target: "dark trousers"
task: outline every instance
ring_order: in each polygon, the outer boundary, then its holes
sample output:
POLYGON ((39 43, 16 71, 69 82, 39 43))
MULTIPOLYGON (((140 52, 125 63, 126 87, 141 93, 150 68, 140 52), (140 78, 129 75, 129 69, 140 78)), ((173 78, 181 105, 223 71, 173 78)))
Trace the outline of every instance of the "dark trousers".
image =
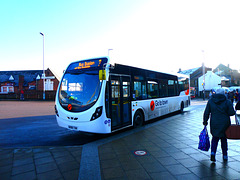
POLYGON ((211 148, 211 153, 217 154, 216 153, 219 140, 220 139, 221 139, 221 143, 222 153, 224 156, 227 156, 228 145, 227 144, 227 139, 224 137, 221 138, 217 137, 212 137, 211 148))

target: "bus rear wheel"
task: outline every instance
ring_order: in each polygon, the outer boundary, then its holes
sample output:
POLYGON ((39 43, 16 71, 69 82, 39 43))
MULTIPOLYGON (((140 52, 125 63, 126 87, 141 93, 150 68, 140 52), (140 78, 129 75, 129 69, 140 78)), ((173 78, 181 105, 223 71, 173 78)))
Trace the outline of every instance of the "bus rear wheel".
POLYGON ((137 111, 134 116, 133 127, 136 128, 141 127, 143 125, 144 117, 142 112, 138 111, 137 111))
POLYGON ((184 111, 184 104, 185 103, 181 102, 180 112, 183 113, 184 111))

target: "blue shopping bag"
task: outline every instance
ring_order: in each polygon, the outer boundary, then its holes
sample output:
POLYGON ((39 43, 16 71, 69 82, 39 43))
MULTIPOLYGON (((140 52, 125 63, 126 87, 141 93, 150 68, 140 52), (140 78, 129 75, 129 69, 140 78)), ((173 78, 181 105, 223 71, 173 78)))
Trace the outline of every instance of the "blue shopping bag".
POLYGON ((208 134, 206 126, 205 126, 203 130, 201 132, 199 136, 199 142, 198 149, 202 150, 203 151, 208 151, 210 147, 210 143, 208 134))

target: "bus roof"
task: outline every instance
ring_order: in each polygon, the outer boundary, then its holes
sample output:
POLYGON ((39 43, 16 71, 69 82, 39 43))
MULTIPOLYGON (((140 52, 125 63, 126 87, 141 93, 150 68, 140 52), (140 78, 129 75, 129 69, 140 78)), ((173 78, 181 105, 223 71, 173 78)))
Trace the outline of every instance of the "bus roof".
POLYGON ((110 70, 110 72, 118 74, 123 74, 134 75, 138 75, 147 76, 148 78, 159 79, 176 79, 177 81, 177 76, 175 75, 159 72, 145 69, 135 67, 131 66, 124 65, 115 63, 114 68, 110 70))

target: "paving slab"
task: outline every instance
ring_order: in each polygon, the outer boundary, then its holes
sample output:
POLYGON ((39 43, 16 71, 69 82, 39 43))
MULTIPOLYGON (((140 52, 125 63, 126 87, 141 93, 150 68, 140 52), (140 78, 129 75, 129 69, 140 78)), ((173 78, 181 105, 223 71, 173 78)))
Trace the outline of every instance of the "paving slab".
POLYGON ((45 180, 56 179, 78 179, 80 166, 80 162, 82 150, 82 147, 72 147, 66 146, 62 147, 42 147, 20 148, 0 148, 0 180, 6 180, 17 179, 15 180, 24 179, 41 179, 45 180))
POLYGON ((199 101, 195 101, 197 108, 190 109, 183 114, 176 114, 146 125, 142 127, 114 134, 106 138, 80 146, 39 147, 21 148, 0 148, 0 180, 21 179, 53 179, 74 180, 78 179, 111 180, 124 179, 128 180, 137 179, 171 179, 194 179, 240 179, 240 141, 236 140, 228 140, 229 156, 228 162, 222 161, 221 146, 218 146, 215 164, 210 161, 210 152, 206 152, 198 150, 198 136, 203 128, 202 121, 202 115, 206 102, 199 101))

